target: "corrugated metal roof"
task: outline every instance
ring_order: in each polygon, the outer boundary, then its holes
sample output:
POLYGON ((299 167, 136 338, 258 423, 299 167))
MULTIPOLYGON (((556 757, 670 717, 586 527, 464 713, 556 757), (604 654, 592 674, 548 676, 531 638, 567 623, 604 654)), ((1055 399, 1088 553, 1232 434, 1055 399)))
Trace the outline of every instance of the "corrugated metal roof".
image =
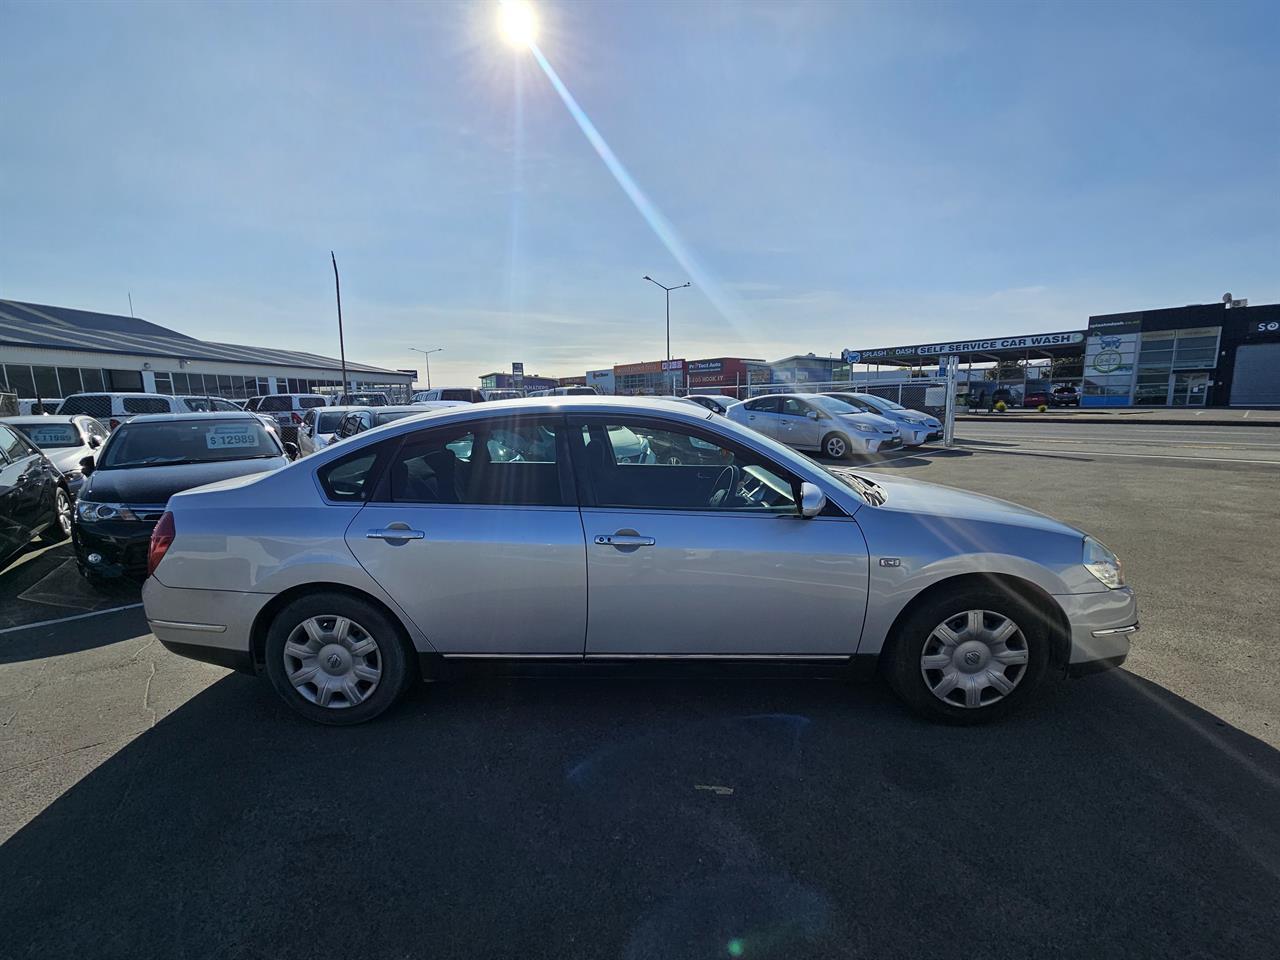
MULTIPOLYGON (((342 364, 336 359, 303 352, 199 340, 142 319, 0 299, 0 343, 111 354, 167 356, 179 359, 235 362, 265 365, 339 370, 342 364)), ((386 374, 400 379, 406 375, 397 371, 348 361, 347 368, 352 372, 386 374)))

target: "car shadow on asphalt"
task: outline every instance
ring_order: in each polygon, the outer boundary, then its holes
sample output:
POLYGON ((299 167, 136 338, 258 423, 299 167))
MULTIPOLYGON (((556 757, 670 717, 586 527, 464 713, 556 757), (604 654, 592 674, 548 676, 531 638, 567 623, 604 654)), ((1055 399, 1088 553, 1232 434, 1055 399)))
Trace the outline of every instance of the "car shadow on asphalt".
POLYGON ((624 957, 778 957, 1275 956, 1275 918, 1280 907, 1280 754, 1158 686, 1120 670, 1110 675, 1051 684, 1037 704, 1002 724, 978 728, 938 727, 907 716, 879 685, 826 680, 537 680, 494 678, 439 683, 419 690, 379 721, 351 729, 313 726, 287 712, 262 681, 234 674, 214 683, 79 781, 0 848, 0 952, 13 957, 624 957))
POLYGON ((142 607, 130 607, 117 611, 103 611, 74 623, 60 623, 13 628, 0 636, 0 665, 60 656, 110 645, 150 633, 142 607))

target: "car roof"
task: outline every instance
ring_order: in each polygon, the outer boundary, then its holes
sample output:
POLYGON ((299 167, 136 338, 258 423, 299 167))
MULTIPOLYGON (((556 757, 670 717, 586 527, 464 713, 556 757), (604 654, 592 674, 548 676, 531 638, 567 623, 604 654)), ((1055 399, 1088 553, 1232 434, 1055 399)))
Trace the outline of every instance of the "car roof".
POLYGON ((258 423, 263 422, 258 414, 247 411, 218 411, 216 412, 201 412, 135 415, 126 421, 128 425, 151 423, 163 423, 189 421, 204 423, 223 421, 248 421, 258 423))
POLYGON ((26 424, 35 425, 55 423, 73 423, 79 420, 94 419, 86 414, 56 415, 58 414, 42 415, 24 415, 0 418, 0 422, 12 424, 26 424))

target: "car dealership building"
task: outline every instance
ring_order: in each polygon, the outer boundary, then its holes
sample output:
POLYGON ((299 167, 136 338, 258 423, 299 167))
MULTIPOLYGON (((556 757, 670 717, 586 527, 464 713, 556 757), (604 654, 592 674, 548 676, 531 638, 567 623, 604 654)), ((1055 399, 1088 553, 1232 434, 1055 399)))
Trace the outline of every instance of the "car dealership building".
MULTIPOLYGON (((199 340, 143 319, 0 299, 0 390, 16 393, 21 398, 56 400, 80 392, 143 392, 182 395, 211 395, 235 400, 268 393, 340 393, 343 369, 340 360, 303 352, 199 340)), ((378 390, 406 399, 416 374, 346 361, 347 380, 355 390, 378 390)))
POLYGON ((969 395, 1007 389, 1014 405, 1074 386, 1081 406, 1280 406, 1280 304, 1248 306, 1246 301, 1233 300, 1221 303, 1092 316, 1087 329, 842 351, 843 369, 833 371, 832 379, 858 378, 853 366, 895 366, 913 368, 935 367, 943 356, 958 356, 961 384, 967 383, 969 395))

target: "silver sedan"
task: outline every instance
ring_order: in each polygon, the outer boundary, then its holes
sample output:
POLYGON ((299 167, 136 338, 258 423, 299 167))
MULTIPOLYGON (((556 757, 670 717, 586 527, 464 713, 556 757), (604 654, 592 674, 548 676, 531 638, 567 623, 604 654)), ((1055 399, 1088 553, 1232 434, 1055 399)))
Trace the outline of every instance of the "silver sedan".
POLYGON ((1097 670, 1123 662, 1138 621, 1134 595, 1122 582, 1119 561, 1102 544, 1072 527, 1016 505, 921 482, 827 468, 744 426, 691 406, 651 400, 568 396, 473 405, 410 417, 366 432, 272 473, 221 482, 173 496, 153 538, 143 596, 151 629, 175 653, 265 675, 287 704, 312 720, 341 725, 371 719, 392 705, 414 679, 432 679, 448 661, 787 660, 878 671, 906 704, 928 717, 962 724, 997 717, 1030 698, 1047 675, 1097 670), (617 437, 637 438, 647 453, 638 458, 617 447, 617 437))

